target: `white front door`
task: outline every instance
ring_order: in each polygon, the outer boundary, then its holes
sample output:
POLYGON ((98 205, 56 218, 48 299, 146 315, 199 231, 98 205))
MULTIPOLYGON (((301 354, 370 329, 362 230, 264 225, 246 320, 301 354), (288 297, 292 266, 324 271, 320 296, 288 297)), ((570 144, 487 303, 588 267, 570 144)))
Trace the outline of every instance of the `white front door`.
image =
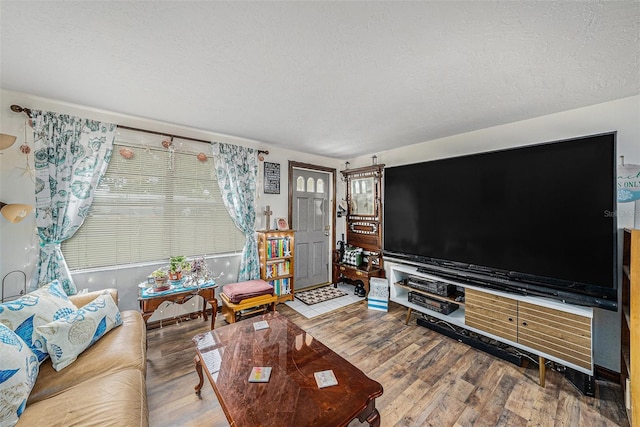
POLYGON ((331 236, 329 192, 331 174, 326 172, 294 168, 293 173, 292 216, 292 228, 296 230, 295 241, 295 289, 299 290, 308 287, 329 282, 329 243, 331 236))

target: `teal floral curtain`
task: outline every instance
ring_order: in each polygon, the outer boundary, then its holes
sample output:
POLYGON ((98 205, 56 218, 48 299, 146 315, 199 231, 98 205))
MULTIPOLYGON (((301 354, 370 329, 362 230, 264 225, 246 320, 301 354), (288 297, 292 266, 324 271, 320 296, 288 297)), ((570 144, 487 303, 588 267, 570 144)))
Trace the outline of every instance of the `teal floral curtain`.
POLYGON ((216 142, 213 146, 214 161, 218 182, 224 203, 235 224, 245 235, 245 244, 240 265, 238 281, 245 281, 259 278, 259 262, 257 250, 257 242, 255 232, 255 222, 256 218, 255 207, 256 186, 258 169, 256 149, 216 142))
POLYGON ((40 244, 39 263, 37 272, 34 276, 34 287, 39 287, 55 279, 60 280, 68 296, 78 293, 61 250, 61 243, 72 236, 82 224, 90 208, 96 187, 106 170, 111 156, 117 125, 49 112, 33 110, 35 173, 36 221, 40 244))

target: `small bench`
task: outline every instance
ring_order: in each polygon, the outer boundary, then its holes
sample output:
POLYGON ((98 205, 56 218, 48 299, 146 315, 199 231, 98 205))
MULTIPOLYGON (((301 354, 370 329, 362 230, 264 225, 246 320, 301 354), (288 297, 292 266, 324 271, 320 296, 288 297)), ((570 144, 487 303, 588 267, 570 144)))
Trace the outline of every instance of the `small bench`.
POLYGON ((275 305, 278 299, 274 292, 273 287, 263 280, 250 280, 252 281, 241 282, 225 285, 220 295, 222 302, 222 313, 228 323, 236 323, 239 311, 242 316, 268 311, 267 310, 275 311, 275 305))

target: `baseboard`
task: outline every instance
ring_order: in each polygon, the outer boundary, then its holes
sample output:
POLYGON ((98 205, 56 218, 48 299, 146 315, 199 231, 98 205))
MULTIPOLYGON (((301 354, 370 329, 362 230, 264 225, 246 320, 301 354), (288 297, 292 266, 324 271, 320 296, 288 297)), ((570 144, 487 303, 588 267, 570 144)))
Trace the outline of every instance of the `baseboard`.
MULTIPOLYGON (((165 319, 149 322, 147 322, 146 327, 148 330, 155 329, 173 324, 176 324, 181 322, 186 321, 197 319, 202 319, 201 312, 193 312, 195 313, 184 314, 174 317, 169 317, 165 319)), ((211 313, 211 309, 207 312, 211 313)))
POLYGON ((601 366, 595 365, 594 370, 596 378, 604 380, 615 383, 621 383, 620 377, 620 373, 601 366))

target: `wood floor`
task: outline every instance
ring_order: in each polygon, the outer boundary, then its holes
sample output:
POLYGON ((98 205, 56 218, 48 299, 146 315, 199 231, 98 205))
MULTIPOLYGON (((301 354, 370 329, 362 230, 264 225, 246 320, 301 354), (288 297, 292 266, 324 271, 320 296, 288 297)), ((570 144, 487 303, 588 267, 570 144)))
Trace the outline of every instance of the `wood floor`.
MULTIPOLYGON (((597 381, 596 398, 586 397, 558 372, 547 369, 545 389, 539 386, 537 365, 521 368, 417 325, 413 316, 409 325, 404 324, 405 308, 390 302, 389 312, 369 311, 364 301, 312 319, 306 319, 282 303, 276 309, 374 379, 383 385, 384 393, 376 402, 381 414, 381 426, 628 426, 620 385, 603 381, 597 381)), ((193 364, 194 351, 191 337, 208 329, 208 323, 199 318, 148 331, 148 356, 147 387, 151 426, 229 426, 210 384, 205 380, 201 401, 193 392, 198 380, 193 364)), ((216 328, 226 326, 222 316, 217 317, 216 328)))

